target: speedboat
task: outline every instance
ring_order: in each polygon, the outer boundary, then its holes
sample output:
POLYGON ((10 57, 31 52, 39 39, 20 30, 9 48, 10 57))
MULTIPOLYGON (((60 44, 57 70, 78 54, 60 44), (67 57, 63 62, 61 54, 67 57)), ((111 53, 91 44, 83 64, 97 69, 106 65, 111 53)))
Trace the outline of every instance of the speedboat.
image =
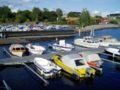
POLYGON ((67 55, 62 56, 60 55, 56 55, 52 57, 54 58, 52 58, 55 63, 59 66, 66 72, 73 76, 74 79, 79 80, 81 76, 82 77, 90 77, 96 74, 94 73, 96 72, 95 69, 91 68, 87 63, 83 57, 78 54, 69 54, 67 55))
POLYGON ((61 68, 53 63, 52 61, 39 57, 35 57, 34 59, 34 63, 37 69, 42 76, 47 79, 48 78, 54 77, 55 76, 59 76, 61 72, 61 68))
POLYGON ((31 54, 35 54, 40 55, 46 50, 45 47, 35 44, 36 45, 31 44, 27 44, 26 47, 27 49, 28 47, 28 49, 31 54))
POLYGON ((53 50, 57 50, 70 51, 74 48, 73 45, 66 43, 65 44, 65 40, 61 40, 57 43, 55 43, 52 45, 51 46, 53 50))
POLYGON ((79 38, 75 39, 74 41, 74 45, 85 47, 90 48, 98 48, 99 46, 99 42, 92 37, 90 36, 85 36, 87 37, 79 38))
POLYGON ((102 41, 102 42, 107 43, 110 45, 120 45, 120 41, 119 41, 115 38, 114 38, 111 36, 103 36, 101 37, 102 41))
POLYGON ((81 52, 83 53, 79 53, 79 55, 83 56, 87 62, 89 66, 94 67, 101 68, 103 63, 103 62, 98 54, 89 52, 81 52))
POLYGON ((9 48, 9 50, 12 55, 21 57, 24 56, 29 55, 29 52, 28 51, 23 45, 19 44, 12 44, 9 48))
POLYGON ((117 58, 118 59, 120 59, 120 48, 106 48, 105 51, 111 54, 117 58))

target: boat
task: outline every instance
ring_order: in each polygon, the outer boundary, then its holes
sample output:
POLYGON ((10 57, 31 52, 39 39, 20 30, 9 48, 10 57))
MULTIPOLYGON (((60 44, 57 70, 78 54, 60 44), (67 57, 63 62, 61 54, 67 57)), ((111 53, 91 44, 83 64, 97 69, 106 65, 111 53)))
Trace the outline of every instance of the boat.
POLYGON ((114 57, 119 60, 120 60, 120 48, 118 47, 119 48, 111 47, 109 48, 105 48, 105 51, 113 55, 113 57, 114 57))
POLYGON ((20 44, 12 44, 9 48, 9 50, 12 55, 21 57, 24 56, 29 55, 29 53, 27 49, 27 48, 20 44))
POLYGON ((39 55, 44 54, 42 53, 46 50, 45 47, 42 46, 37 44, 30 44, 30 43, 26 45, 26 49, 27 47, 28 49, 31 54, 35 54, 39 55))
POLYGON ((74 45, 80 46, 88 48, 98 48, 100 46, 98 41, 91 36, 86 36, 82 38, 78 38, 74 40, 74 45))
POLYGON ((37 69, 42 76, 47 79, 50 78, 54 77, 55 76, 60 76, 61 72, 61 68, 55 64, 51 61, 40 57, 35 57, 34 59, 34 63, 37 69))
POLYGON ((101 41, 110 45, 120 45, 120 41, 119 41, 115 38, 114 38, 111 36, 102 36, 101 39, 101 41))
POLYGON ((59 40, 59 42, 57 42, 51 45, 51 46, 53 50, 57 50, 70 51, 74 48, 73 45, 66 43, 65 44, 65 40, 59 40))
POLYGON ((89 52, 81 52, 83 53, 79 53, 79 55, 83 56, 87 62, 89 66, 97 68, 102 68, 102 66, 103 62, 98 54, 89 52))
POLYGON ((52 60, 66 72, 70 74, 74 79, 78 80, 82 77, 91 77, 96 74, 94 73, 96 72, 95 69, 91 68, 87 63, 83 57, 78 54, 67 54, 69 55, 65 55, 61 56, 62 55, 57 55, 53 56, 52 60))

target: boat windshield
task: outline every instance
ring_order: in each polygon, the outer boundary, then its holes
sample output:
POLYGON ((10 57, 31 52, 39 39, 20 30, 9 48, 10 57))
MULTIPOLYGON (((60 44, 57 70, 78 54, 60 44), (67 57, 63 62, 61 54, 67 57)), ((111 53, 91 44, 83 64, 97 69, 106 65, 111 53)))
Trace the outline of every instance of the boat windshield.
POLYGON ((82 59, 78 59, 80 60, 75 60, 75 62, 76 66, 80 66, 85 64, 84 63, 82 59))

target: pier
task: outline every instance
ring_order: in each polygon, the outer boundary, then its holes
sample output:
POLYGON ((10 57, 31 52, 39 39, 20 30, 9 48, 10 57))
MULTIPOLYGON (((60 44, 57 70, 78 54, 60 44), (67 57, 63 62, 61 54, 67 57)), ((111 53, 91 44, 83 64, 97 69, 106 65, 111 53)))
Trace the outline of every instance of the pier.
POLYGON ((1 37, 0 40, 0 45, 8 45, 18 43, 16 44, 21 43, 28 43, 37 41, 41 41, 54 40, 57 38, 59 39, 64 38, 69 38, 74 37, 75 32, 73 31, 75 30, 55 30, 57 31, 53 30, 55 31, 22 31, 8 32, 0 32, 0 34, 3 34, 1 35, 5 37, 1 37))
MULTIPOLYGON (((98 53, 102 53, 104 51, 104 47, 94 49, 90 48, 84 48, 80 47, 82 48, 77 48, 77 50, 69 52, 61 51, 56 51, 49 53, 41 55, 32 55, 21 57, 14 57, 2 59, 0 59, 0 64, 1 66, 4 65, 2 66, 7 65, 20 65, 24 63, 32 63, 35 57, 40 57, 50 60, 54 55, 58 54, 63 55, 71 53, 85 52, 98 53)), ((6 53, 6 54, 10 55, 9 52, 8 52, 4 50, 6 53)))

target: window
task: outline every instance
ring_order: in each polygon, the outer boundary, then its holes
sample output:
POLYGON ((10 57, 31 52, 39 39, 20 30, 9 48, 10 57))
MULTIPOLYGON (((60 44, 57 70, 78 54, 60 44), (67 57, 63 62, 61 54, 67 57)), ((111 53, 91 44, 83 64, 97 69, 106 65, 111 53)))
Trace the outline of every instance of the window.
POLYGON ((21 50, 25 50, 25 48, 21 48, 21 50))
POLYGON ((16 48, 16 50, 20 50, 20 48, 16 48))
POLYGON ((78 59, 80 60, 75 60, 75 62, 76 66, 80 66, 85 64, 84 63, 82 59, 78 59))

